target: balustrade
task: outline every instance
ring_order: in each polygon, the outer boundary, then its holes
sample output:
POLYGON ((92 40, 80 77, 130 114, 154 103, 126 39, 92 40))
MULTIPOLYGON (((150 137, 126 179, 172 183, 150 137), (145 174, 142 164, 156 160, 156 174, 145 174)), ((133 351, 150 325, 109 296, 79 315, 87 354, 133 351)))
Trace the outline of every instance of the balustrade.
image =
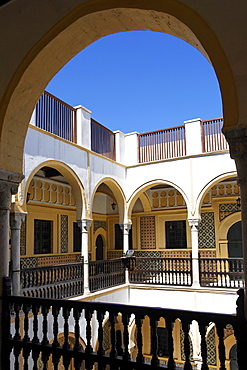
POLYGON ((92 292, 125 283, 125 271, 124 264, 122 259, 114 259, 112 260, 107 260, 91 261, 89 264, 89 281, 90 291, 92 292))
POLYGON ((143 258, 137 257, 135 261, 135 265, 130 270, 129 275, 129 279, 131 283, 172 285, 179 285, 192 286, 192 262, 191 258, 172 258, 168 257, 164 258, 143 258))
MULTIPOLYGON (((217 314, 168 309, 104 303, 46 299, 23 297, 4 296, 3 315, 4 328, 3 357, 4 369, 25 369, 52 368, 57 369, 63 365, 64 369, 68 369, 70 365, 76 370, 83 368, 91 370, 95 365, 97 369, 105 369, 108 364, 111 369, 159 369, 166 368, 170 370, 181 369, 192 369, 192 364, 190 346, 191 341, 190 326, 193 320, 197 321, 199 330, 198 334, 201 339, 201 369, 208 370, 206 336, 207 328, 214 323, 216 328, 218 348, 218 361, 220 370, 226 370, 225 330, 230 324, 238 344, 238 370, 246 369, 245 351, 247 340, 245 321, 242 314, 235 315, 217 314), (167 339, 168 357, 161 359, 158 355, 157 329, 160 318, 164 318, 166 329, 168 333, 167 339), (178 323, 183 333, 183 340, 180 344, 183 348, 184 358, 183 362, 176 363, 174 356, 175 339, 174 330, 178 323), (145 331, 143 326, 144 318, 148 320, 150 328, 147 332, 151 333, 150 350, 148 356, 144 353, 145 331), (135 347, 135 356, 130 353, 130 333, 131 327, 135 334, 131 336, 131 340, 135 347), (107 330, 103 329, 107 324, 107 330)), ((244 310, 238 309, 240 313, 244 310)))
POLYGON ((244 273, 243 258, 199 258, 200 280, 200 285, 203 286, 217 287, 228 288, 239 288, 244 286, 244 273))
POLYGON ((28 269, 21 269, 21 280, 22 294, 25 296, 37 297, 58 298, 66 298, 74 296, 83 294, 84 289, 83 278, 83 263, 76 263, 74 264, 40 267, 28 269))

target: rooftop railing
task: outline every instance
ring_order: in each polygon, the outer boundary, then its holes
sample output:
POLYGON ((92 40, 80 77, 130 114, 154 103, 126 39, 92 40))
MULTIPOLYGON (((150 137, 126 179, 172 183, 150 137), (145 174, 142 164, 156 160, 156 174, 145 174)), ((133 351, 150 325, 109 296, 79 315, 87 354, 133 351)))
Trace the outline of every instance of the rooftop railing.
POLYGON ((229 150, 229 147, 224 135, 222 132, 223 122, 223 118, 219 118, 217 119, 205 121, 202 122, 203 132, 203 136, 204 140, 203 142, 204 152, 212 152, 225 150, 229 150))
POLYGON ((155 161, 172 158, 181 157, 186 154, 185 141, 185 126, 180 126, 169 129, 162 130, 139 134, 139 163, 155 161))
POLYGON ((102 125, 100 124, 96 121, 92 119, 91 120, 91 150, 106 157, 110 159, 115 160, 115 134, 102 125))
MULTIPOLYGON (((48 92, 44 92, 40 98, 36 106, 32 122, 38 127, 46 131, 54 134, 73 143, 82 143, 81 137, 77 138, 77 130, 83 138, 83 129, 91 130, 91 134, 86 136, 91 137, 91 143, 85 143, 87 148, 112 160, 116 160, 115 134, 111 131, 93 119, 89 120, 86 125, 84 121, 81 129, 77 128, 76 114, 77 110, 54 96, 48 92)), ((191 145, 191 141, 186 138, 186 132, 185 125, 161 130, 138 134, 138 149, 139 163, 144 163, 162 160, 182 157, 186 156, 186 145, 191 145)), ((202 140, 202 152, 207 153, 229 150, 228 144, 222 132, 223 122, 223 118, 201 121, 201 137, 198 135, 195 140, 202 140)), ((187 121, 187 125, 196 124, 196 122, 191 122, 187 121)), ((192 153, 196 155, 201 153, 192 153)))
POLYGON ((34 120, 35 126, 69 141, 76 143, 76 109, 75 109, 61 100, 57 98, 48 92, 44 92, 41 96, 36 106, 34 114, 35 115, 34 120))

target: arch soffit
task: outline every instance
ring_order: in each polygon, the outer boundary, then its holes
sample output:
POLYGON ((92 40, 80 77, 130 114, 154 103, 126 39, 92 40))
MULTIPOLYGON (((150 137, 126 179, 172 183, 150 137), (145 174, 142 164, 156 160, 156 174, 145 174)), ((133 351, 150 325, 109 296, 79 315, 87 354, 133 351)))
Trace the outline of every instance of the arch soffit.
POLYGON ((229 181, 231 177, 235 177, 237 176, 237 172, 235 171, 233 172, 225 173, 218 176, 213 179, 203 187, 198 196, 196 200, 195 213, 195 214, 199 215, 204 197, 209 190, 215 185, 219 182, 229 178, 229 181))
POLYGON ((146 194, 144 193, 142 193, 139 197, 139 198, 141 202, 143 207, 143 211, 146 212, 150 212, 151 210, 151 204, 150 200, 146 194))
MULTIPOLYGON (((52 21, 39 22, 41 30, 37 34, 41 35, 38 40, 31 40, 29 49, 21 60, 20 64, 15 70, 4 92, 1 107, 2 116, 0 118, 0 132, 3 142, 8 142, 7 137, 16 129, 18 116, 19 146, 23 148, 26 131, 34 107, 42 92, 49 81, 66 63, 87 46, 105 35, 130 30, 150 30, 169 33, 183 39, 199 49, 203 54, 208 56, 217 74, 222 94, 225 121, 224 126, 234 128, 238 122, 238 105, 236 89, 232 71, 223 49, 216 35, 199 13, 183 3, 170 0, 153 0, 151 10, 150 5, 143 1, 138 3, 131 1, 119 0, 117 4, 114 0, 105 1, 101 0, 95 1, 91 0, 79 5, 76 0, 70 6, 70 11, 61 8, 54 19, 54 14, 50 16, 52 21), (11 133, 7 127, 12 127, 11 133), (22 114, 18 114, 20 109, 22 114)), ((15 158, 16 164, 9 162, 8 170, 15 172, 22 172, 21 166, 22 158, 15 158)), ((2 167, 6 167, 5 160, 8 148, 2 149, 2 167)), ((29 37, 26 33, 22 37, 29 37)), ((9 153, 11 159, 14 155, 9 153)), ((21 6, 17 0, 17 6, 21 6)))
MULTIPOLYGON (((60 172, 66 179, 69 183, 73 190, 73 194, 75 198, 76 204, 76 217, 78 221, 83 218, 87 218, 86 202, 86 198, 85 191, 82 185, 80 180, 74 170, 67 165, 62 162, 51 160, 52 161, 47 161, 39 164, 31 173, 28 178, 25 185, 24 191, 23 204, 23 208, 26 207, 26 199, 27 193, 30 183, 34 176, 42 167, 46 166, 54 168, 60 172)), ((27 209, 22 209, 25 211, 27 209)))
POLYGON ((155 180, 144 184, 135 190, 135 191, 130 197, 127 203, 127 206, 128 218, 131 219, 131 216, 132 210, 136 201, 140 196, 142 194, 147 190, 152 187, 158 185, 162 185, 162 184, 171 186, 172 187, 173 187, 180 192, 184 199, 186 204, 187 210, 189 202, 187 197, 183 190, 180 187, 173 183, 168 181, 160 180, 155 180))
POLYGON ((124 193, 121 187, 117 182, 117 181, 111 178, 106 177, 102 179, 96 184, 91 196, 91 208, 90 213, 92 218, 92 211, 93 201, 96 194, 97 190, 101 184, 103 184, 107 185, 112 192, 118 205, 120 223, 123 223, 125 208, 125 203, 126 201, 124 193))

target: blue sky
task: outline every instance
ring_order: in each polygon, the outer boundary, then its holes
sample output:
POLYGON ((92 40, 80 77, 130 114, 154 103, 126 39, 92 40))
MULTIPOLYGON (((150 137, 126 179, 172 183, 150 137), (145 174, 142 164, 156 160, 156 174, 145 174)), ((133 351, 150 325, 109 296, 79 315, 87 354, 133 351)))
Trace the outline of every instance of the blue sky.
POLYGON ((90 45, 70 61, 49 83, 46 90, 73 106, 81 104, 92 111, 92 117, 111 130, 119 130, 125 133, 136 131, 140 133, 182 125, 184 121, 198 117, 205 120, 222 116, 222 108, 221 97, 218 82, 212 66, 198 50, 178 38, 162 33, 147 31, 133 31, 120 33, 107 36, 90 45))

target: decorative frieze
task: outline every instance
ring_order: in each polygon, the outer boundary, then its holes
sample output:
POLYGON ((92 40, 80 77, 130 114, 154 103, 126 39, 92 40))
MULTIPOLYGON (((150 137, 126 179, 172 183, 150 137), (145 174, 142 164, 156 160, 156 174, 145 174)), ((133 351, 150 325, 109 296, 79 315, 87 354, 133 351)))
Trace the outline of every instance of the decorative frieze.
POLYGON ((73 263, 80 262, 81 256, 80 254, 66 254, 64 255, 59 255, 36 257, 25 257, 20 260, 22 269, 27 268, 50 266, 60 265, 73 263))
POLYGON ((186 205, 184 200, 183 197, 179 191, 173 188, 164 188, 162 189, 152 190, 151 189, 150 194, 152 209, 164 209, 175 208, 179 207, 180 208, 184 208, 186 205))
POLYGON ((73 195, 71 185, 62 183, 52 180, 35 176, 30 183, 28 190, 28 202, 33 203, 43 203, 51 205, 56 205, 66 207, 71 207, 75 208, 75 200, 73 195))

